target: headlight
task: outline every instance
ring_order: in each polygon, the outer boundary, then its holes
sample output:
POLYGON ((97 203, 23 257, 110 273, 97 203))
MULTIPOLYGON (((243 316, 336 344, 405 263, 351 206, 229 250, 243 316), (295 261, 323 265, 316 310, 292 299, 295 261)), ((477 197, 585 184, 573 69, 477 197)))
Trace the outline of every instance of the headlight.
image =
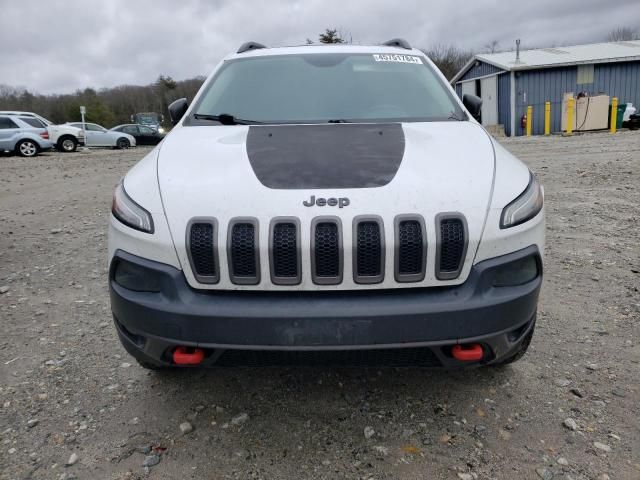
POLYGON ((154 229, 152 217, 146 210, 136 203, 129 197, 124 189, 122 180, 116 188, 113 196, 112 209, 113 215, 120 221, 126 225, 137 230, 148 233, 153 233, 154 229))
POLYGON ((504 208, 501 217, 500 228, 503 229, 515 226, 524 223, 537 215, 541 210, 543 206, 543 194, 540 185, 534 175, 530 172, 530 181, 525 191, 504 208))
POLYGON ((165 133, 165 129, 163 127, 159 127, 161 128, 158 128, 158 132, 162 134, 163 133, 165 133))

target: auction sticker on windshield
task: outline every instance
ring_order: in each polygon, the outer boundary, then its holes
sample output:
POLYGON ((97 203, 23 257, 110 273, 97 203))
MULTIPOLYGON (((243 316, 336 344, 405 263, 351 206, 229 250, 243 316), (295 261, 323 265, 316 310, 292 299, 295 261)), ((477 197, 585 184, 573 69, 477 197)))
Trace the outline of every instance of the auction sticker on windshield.
POLYGON ((373 54, 373 57, 376 62, 396 62, 418 64, 422 64, 420 57, 416 56, 405 55, 397 54, 373 54))

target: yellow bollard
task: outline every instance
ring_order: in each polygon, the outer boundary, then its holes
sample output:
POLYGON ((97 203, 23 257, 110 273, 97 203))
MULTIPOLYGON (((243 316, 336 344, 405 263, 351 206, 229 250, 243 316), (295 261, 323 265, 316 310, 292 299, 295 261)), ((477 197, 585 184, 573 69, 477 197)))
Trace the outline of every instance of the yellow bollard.
POLYGON ((617 115, 618 99, 617 97, 613 97, 611 107, 611 114, 610 129, 612 134, 615 134, 617 129, 617 115))
POLYGON ((532 132, 532 122, 533 124, 532 112, 533 108, 530 104, 527 108, 526 130, 526 136, 531 136, 532 132))
POLYGON ((572 135, 573 127, 573 122, 574 102, 575 102, 574 98, 569 98, 567 102, 567 115, 566 134, 568 135, 572 135))
POLYGON ((547 101, 546 103, 545 101, 545 113, 544 122, 545 120, 544 133, 546 135, 550 135, 550 125, 551 107, 551 103, 547 101))

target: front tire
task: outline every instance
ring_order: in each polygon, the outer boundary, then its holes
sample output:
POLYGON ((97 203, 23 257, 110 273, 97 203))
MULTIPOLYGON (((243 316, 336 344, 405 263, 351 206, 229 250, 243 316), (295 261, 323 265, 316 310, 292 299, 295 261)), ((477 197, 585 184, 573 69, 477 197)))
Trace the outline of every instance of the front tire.
POLYGON ((510 356, 504 359, 499 362, 491 365, 497 367, 501 367, 515 362, 519 360, 524 356, 528 349, 531 343, 533 336, 535 328, 535 322, 529 331, 523 339, 518 349, 510 356))
POLYGON ((39 150, 38 145, 32 140, 26 139, 20 141, 16 146, 16 152, 19 156, 30 158, 28 157, 33 157, 37 155, 39 150))
POLYGON ((165 370, 169 367, 166 367, 153 363, 142 360, 136 358, 136 362, 143 368, 149 370, 157 371, 164 370, 165 370))
POLYGON ((77 139, 71 136, 63 136, 58 140, 57 146, 60 151, 69 153, 71 152, 75 152, 77 148, 78 143, 77 139))
POLYGON ((130 142, 128 139, 124 138, 119 138, 117 142, 117 148, 122 149, 126 149, 130 148, 130 142))

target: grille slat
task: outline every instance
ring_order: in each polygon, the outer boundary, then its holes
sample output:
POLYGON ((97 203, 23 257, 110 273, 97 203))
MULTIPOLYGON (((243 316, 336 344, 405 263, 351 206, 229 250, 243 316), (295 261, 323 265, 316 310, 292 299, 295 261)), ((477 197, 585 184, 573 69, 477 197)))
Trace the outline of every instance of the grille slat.
POLYGON ((312 260, 313 278, 315 284, 336 284, 342 282, 342 252, 340 224, 335 220, 316 219, 313 224, 312 235, 313 242, 311 256, 312 260))
POLYGON ((299 225, 296 219, 280 220, 272 222, 270 241, 270 255, 271 276, 273 283, 289 285, 299 283, 301 279, 301 266, 299 236, 299 225))
POLYGON ((229 233, 229 265, 231 280, 237 284, 255 284, 259 283, 259 261, 257 245, 257 222, 254 220, 236 220, 231 222, 229 233))
POLYGON ((423 280, 426 272, 425 264, 426 262, 426 238, 424 228, 424 223, 421 217, 400 216, 396 218, 396 235, 395 239, 396 243, 396 281, 401 282, 414 282, 423 280))
POLYGON ((218 266, 216 248, 216 225, 214 221, 197 221, 193 222, 188 230, 187 239, 189 257, 194 275, 199 282, 206 283, 215 283, 219 280, 218 273, 218 266))
POLYGON ((440 219, 439 230, 437 268, 437 278, 444 280, 457 278, 461 271, 467 244, 465 229, 465 223, 463 217, 444 217, 440 219))
POLYGON ((384 277, 384 233, 381 220, 377 218, 357 218, 354 221, 355 228, 354 235, 354 281, 357 283, 378 283, 382 281, 384 277))

